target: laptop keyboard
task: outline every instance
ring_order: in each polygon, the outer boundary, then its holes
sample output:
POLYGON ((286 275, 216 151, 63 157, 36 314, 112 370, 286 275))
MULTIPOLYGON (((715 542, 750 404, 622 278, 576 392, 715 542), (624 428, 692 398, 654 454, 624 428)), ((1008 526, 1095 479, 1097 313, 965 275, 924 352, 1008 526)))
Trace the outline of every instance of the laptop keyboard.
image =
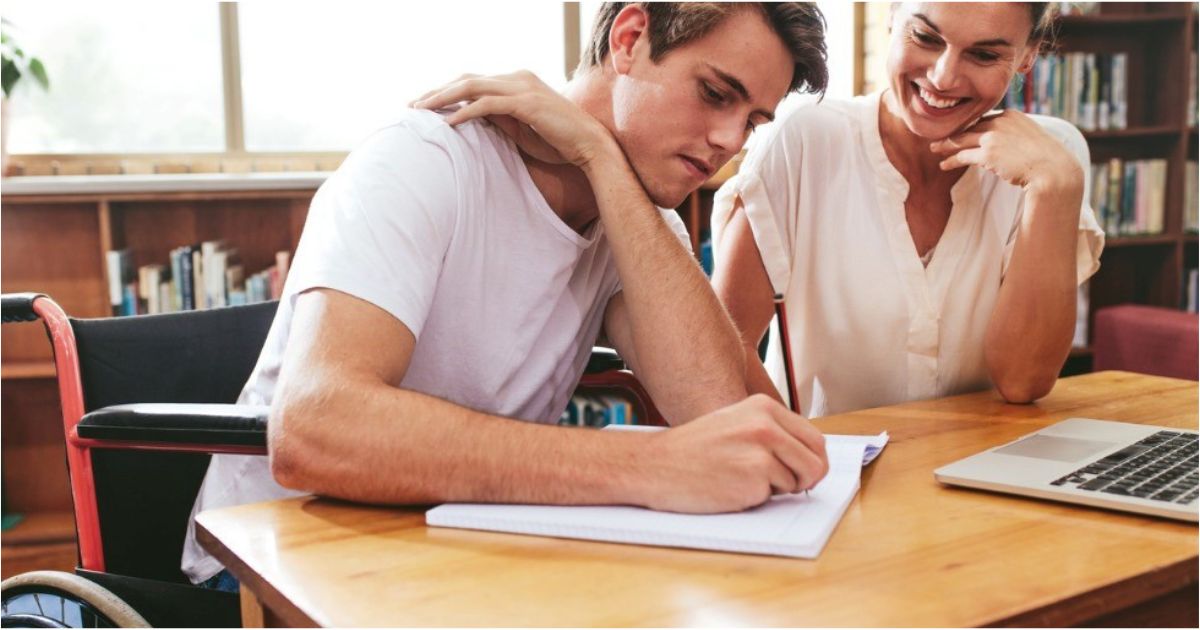
POLYGON ((1198 495, 1198 438, 1196 434, 1161 431, 1052 482, 1051 485, 1074 487, 1082 490, 1143 498, 1180 504, 1188 504, 1196 500, 1198 495))

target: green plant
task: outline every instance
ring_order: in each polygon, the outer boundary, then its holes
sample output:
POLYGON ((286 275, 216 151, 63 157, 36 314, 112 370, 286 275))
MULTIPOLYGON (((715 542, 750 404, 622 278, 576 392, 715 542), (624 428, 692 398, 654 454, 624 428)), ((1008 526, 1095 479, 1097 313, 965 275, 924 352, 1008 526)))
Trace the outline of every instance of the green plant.
POLYGON ((12 23, 6 19, 0 18, 2 25, 0 32, 0 82, 5 98, 9 97, 12 91, 23 75, 28 74, 44 89, 49 89, 49 81, 44 67, 40 59, 27 55, 10 37, 9 32, 12 28, 12 23))

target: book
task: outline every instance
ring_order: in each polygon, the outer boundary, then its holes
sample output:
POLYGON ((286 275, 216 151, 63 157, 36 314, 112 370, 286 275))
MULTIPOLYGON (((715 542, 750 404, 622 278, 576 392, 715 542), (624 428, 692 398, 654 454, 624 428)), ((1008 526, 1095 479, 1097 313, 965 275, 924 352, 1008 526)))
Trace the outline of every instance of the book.
MULTIPOLYGON (((487 504, 444 504, 425 513, 428 526, 460 528, 589 540, 772 555, 811 559, 819 556, 858 489, 862 467, 870 463, 887 443, 887 433, 876 436, 825 436, 831 469, 824 479, 808 493, 775 496, 763 505, 742 512, 715 514, 687 514, 663 512, 628 506, 566 506, 487 504)), ((657 430, 653 427, 627 427, 619 430, 657 430)))
POLYGON ((1186 290, 1185 301, 1185 310, 1190 313, 1197 313, 1197 291, 1198 287, 1197 268, 1194 267, 1187 270, 1186 290))
POLYGON ((1085 282, 1080 284, 1077 290, 1077 305, 1075 332, 1073 337, 1072 346, 1076 348, 1085 348, 1088 344, 1088 323, 1089 301, 1089 283, 1085 282))
POLYGON ((128 249, 108 250, 105 256, 110 305, 114 316, 119 316, 125 313, 123 306, 125 294, 125 286, 130 280, 130 276, 132 272, 131 255, 128 249))
POLYGON ((1192 160, 1185 163, 1183 224, 1185 231, 1196 232, 1200 224, 1200 199, 1198 199, 1198 177, 1200 173, 1197 168, 1197 161, 1192 160))

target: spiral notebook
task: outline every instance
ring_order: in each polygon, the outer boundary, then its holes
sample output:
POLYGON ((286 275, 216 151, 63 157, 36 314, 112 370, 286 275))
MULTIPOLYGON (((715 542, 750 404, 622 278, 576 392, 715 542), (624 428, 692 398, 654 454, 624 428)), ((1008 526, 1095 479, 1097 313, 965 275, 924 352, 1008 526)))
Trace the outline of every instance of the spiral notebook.
POLYGON ((784 556, 811 559, 819 555, 858 489, 862 468, 872 461, 887 443, 887 432, 875 436, 825 436, 831 471, 810 493, 776 496, 763 505, 743 512, 699 515, 662 512, 627 506, 566 506, 487 504, 445 504, 427 511, 426 521, 429 526, 459 528, 600 541, 784 556))

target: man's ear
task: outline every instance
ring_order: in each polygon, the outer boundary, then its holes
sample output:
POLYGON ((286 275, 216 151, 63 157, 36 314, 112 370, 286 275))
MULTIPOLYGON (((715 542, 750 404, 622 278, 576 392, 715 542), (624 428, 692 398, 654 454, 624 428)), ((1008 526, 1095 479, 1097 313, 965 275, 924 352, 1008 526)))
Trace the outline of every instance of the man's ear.
POLYGON ((615 18, 609 32, 609 51, 610 63, 617 74, 627 74, 630 70, 641 46, 648 46, 648 38, 642 36, 648 34, 648 16, 644 8, 637 4, 630 4, 621 9, 615 18))

